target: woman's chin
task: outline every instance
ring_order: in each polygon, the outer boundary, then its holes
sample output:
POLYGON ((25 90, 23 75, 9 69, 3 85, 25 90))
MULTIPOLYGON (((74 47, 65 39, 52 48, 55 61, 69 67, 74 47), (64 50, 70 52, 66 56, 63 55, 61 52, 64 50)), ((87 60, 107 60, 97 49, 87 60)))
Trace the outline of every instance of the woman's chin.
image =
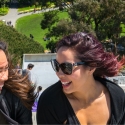
POLYGON ((2 91, 3 86, 0 86, 0 91, 2 91))

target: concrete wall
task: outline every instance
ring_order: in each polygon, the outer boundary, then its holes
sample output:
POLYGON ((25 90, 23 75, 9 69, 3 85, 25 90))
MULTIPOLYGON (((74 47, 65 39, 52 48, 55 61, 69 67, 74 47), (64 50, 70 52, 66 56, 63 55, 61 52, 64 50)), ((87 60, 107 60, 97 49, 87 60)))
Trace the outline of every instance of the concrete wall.
POLYGON ((125 92, 125 76, 116 76, 114 77, 109 77, 109 81, 110 80, 122 87, 125 92))
POLYGON ((22 68, 25 69, 26 69, 28 64, 30 63, 34 64, 34 68, 31 70, 32 76, 32 81, 37 84, 37 86, 41 85, 43 88, 43 90, 47 88, 49 86, 53 84, 58 81, 58 77, 57 77, 55 72, 52 68, 50 60, 55 58, 56 56, 56 54, 52 53, 54 54, 49 53, 47 54, 24 54, 23 57, 23 64, 22 68))
MULTIPOLYGON (((50 62, 50 60, 55 58, 56 54, 54 53, 49 53, 47 54, 23 54, 23 64, 26 62, 50 62)), ((25 66, 26 65, 23 65, 23 69, 25 66)))

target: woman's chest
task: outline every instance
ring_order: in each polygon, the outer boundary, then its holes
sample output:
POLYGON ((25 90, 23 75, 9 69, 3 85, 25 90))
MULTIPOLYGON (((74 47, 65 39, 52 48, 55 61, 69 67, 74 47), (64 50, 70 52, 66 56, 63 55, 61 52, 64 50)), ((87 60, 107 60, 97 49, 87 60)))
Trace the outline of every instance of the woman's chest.
POLYGON ((107 124, 110 117, 110 109, 109 111, 108 107, 104 106, 106 107, 100 107, 94 106, 96 107, 91 107, 86 109, 80 109, 79 111, 75 111, 76 116, 78 120, 81 124, 82 125, 82 124, 87 125, 96 125, 94 124, 101 125, 106 125, 107 124), (94 110, 92 109, 94 108, 94 110))
POLYGON ((95 101, 95 102, 85 106, 80 106, 82 105, 78 103, 72 104, 71 102, 72 107, 77 118, 81 125, 83 124, 86 125, 96 125, 94 124, 101 125, 106 125, 108 122, 110 118, 111 111, 110 110, 110 100, 105 98, 101 98, 101 99, 95 101))

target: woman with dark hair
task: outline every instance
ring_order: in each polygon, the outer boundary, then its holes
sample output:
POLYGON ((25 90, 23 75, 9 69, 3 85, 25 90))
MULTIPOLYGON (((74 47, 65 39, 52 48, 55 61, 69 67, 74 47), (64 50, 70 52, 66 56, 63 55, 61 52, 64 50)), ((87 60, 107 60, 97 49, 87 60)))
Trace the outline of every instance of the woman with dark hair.
POLYGON ((24 78, 18 75, 14 74, 14 73, 11 68, 11 64, 6 44, 4 42, 0 42, 0 124, 13 124, 11 125, 20 124, 32 124, 32 114, 31 110, 36 96, 34 93, 34 87, 32 87, 27 77, 24 78))
POLYGON ((37 112, 37 124, 56 124, 85 125, 112 125, 116 125, 125 124, 125 98, 124 91, 116 84, 104 78, 107 77, 111 77, 116 75, 122 67, 125 61, 124 57, 121 61, 118 61, 116 57, 111 53, 105 52, 101 44, 93 35, 81 32, 67 36, 58 42, 57 47, 57 52, 56 59, 51 60, 52 66, 60 80, 56 83, 45 90, 42 94, 39 100, 37 112))

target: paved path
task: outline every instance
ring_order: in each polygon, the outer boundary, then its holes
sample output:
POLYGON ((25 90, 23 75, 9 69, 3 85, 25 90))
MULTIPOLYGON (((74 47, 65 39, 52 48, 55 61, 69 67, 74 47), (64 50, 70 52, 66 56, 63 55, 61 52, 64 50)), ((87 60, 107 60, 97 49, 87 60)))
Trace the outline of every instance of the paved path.
POLYGON ((31 12, 20 14, 18 14, 18 9, 16 4, 13 4, 10 8, 8 14, 4 16, 0 16, 0 20, 5 20, 6 22, 11 21, 11 23, 15 28, 16 21, 18 18, 29 15, 34 14, 36 14, 49 11, 54 10, 59 8, 53 8, 39 11, 34 12, 36 13, 31 12))

